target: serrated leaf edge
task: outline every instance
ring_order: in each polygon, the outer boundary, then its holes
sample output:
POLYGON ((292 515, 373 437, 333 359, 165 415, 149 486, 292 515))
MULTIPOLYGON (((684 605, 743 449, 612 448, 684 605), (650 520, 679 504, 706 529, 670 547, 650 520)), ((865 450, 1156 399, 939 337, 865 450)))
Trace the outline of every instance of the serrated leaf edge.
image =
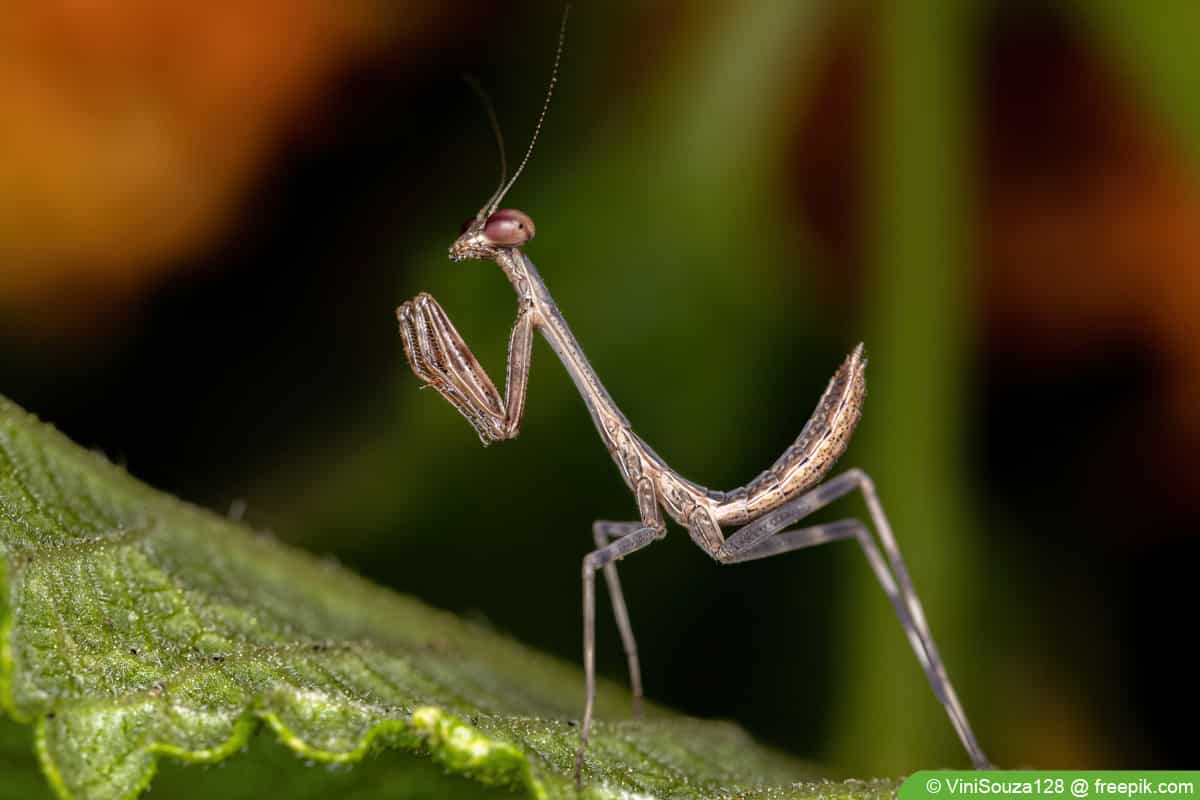
MULTIPOLYGON (((234 755, 248 744, 261 725, 271 729, 279 742, 300 757, 331 764, 355 764, 376 749, 378 739, 387 739, 387 749, 406 750, 416 754, 427 753, 450 772, 475 780, 483 784, 523 789, 535 800, 547 800, 546 787, 535 777, 529 760, 521 749, 506 741, 491 738, 453 714, 438 707, 425 706, 415 709, 408 719, 383 719, 366 730, 352 750, 342 752, 326 750, 313 746, 290 730, 273 711, 249 710, 237 721, 232 736, 215 747, 191 751, 165 742, 155 742, 143 748, 152 758, 144 773, 120 800, 134 800, 149 786, 157 772, 160 756, 169 756, 187 764, 215 764, 234 755)), ((47 746, 45 714, 34 719, 34 752, 50 787, 61 800, 75 800, 47 746)))

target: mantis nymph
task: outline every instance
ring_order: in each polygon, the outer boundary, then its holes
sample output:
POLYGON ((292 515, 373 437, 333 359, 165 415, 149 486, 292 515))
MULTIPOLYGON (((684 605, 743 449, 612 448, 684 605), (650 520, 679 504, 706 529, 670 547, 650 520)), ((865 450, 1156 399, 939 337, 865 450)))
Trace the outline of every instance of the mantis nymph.
POLYGON ((772 466, 744 486, 727 491, 710 490, 690 481, 671 469, 632 429, 590 365, 533 263, 522 249, 536 233, 533 220, 522 211, 498 207, 529 159, 552 95, 563 41, 561 33, 549 92, 524 160, 507 183, 503 173, 497 190, 467 224, 448 250, 452 260, 480 259, 497 263, 517 295, 517 314, 509 343, 505 389, 502 396, 436 300, 425 292, 397 308, 405 354, 416 376, 443 396, 474 426, 484 444, 516 437, 524 407, 533 336, 539 331, 561 360, 587 406, 600 437, 634 497, 638 519, 627 522, 595 521, 592 529, 596 547, 582 563, 585 700, 574 778, 580 784, 592 720, 595 690, 595 572, 603 571, 628 664, 635 717, 640 715, 643 695, 637 649, 615 563, 666 536, 664 513, 687 530, 694 542, 720 564, 736 564, 837 541, 856 540, 892 605, 935 694, 976 768, 989 766, 948 677, 889 524, 870 477, 856 468, 825 481, 826 475, 846 448, 860 416, 865 390, 863 345, 858 345, 839 367, 797 439, 772 466), (856 490, 864 497, 879 543, 863 523, 851 518, 808 527, 796 527, 805 517, 856 490))

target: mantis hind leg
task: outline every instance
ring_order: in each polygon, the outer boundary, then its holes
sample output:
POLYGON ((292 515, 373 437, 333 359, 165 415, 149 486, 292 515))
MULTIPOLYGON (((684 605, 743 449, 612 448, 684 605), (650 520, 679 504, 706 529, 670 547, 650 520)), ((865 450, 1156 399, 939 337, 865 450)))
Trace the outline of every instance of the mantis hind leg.
POLYGON ((875 576, 890 602, 938 700, 943 706, 974 766, 981 769, 992 766, 978 743, 945 669, 896 541, 870 478, 861 470, 853 469, 770 511, 732 534, 718 552, 717 559, 724 563, 741 563, 849 538, 858 541, 875 576), (856 520, 845 520, 806 528, 786 530, 809 514, 856 490, 862 492, 882 547, 882 551, 865 526, 856 520))

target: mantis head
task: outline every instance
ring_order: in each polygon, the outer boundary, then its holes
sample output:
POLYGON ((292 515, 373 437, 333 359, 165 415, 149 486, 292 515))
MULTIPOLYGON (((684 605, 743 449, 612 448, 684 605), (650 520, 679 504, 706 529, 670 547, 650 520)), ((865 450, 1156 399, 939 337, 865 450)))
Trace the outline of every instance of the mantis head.
POLYGON ((514 209, 502 209, 489 212, 486 206, 474 217, 467 220, 459 236, 451 246, 449 251, 451 260, 458 261, 469 259, 493 260, 501 249, 518 248, 533 238, 535 231, 534 221, 524 212, 514 209))
POLYGON ((557 80, 558 69, 564 43, 569 6, 564 9, 552 73, 542 110, 524 157, 511 179, 507 179, 507 168, 503 138, 494 109, 486 94, 475 80, 468 78, 469 83, 482 99, 495 135, 500 155, 501 177, 498 188, 479 211, 464 223, 459 235, 449 248, 449 258, 455 262, 470 259, 495 260, 502 250, 519 248, 534 237, 535 227, 530 216, 516 209, 499 209, 499 204, 520 175, 529 159, 543 124, 557 80))

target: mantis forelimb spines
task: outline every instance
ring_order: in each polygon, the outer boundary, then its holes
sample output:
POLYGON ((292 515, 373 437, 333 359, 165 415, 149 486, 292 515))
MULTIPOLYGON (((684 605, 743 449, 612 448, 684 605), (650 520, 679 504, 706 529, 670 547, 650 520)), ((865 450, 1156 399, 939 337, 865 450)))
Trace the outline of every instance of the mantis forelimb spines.
MULTIPOLYGON (((628 663, 635 716, 640 715, 643 692, 636 646, 615 563, 666 535, 663 511, 687 530, 696 544, 721 564, 736 564, 840 540, 856 540, 895 611, 938 701, 942 703, 974 766, 989 767, 947 675, 896 542, 870 478, 857 468, 822 482, 847 445, 862 409, 866 360, 861 343, 842 363, 795 442, 772 466, 746 485, 726 492, 705 489, 676 473, 635 434, 592 368, 537 271, 521 248, 535 235, 533 221, 521 211, 497 209, 531 153, 533 142, 511 180, 502 175, 499 187, 450 247, 451 260, 477 259, 494 261, 507 277, 517 296, 517 314, 509 344, 505 389, 503 397, 435 299, 425 292, 397 309, 406 357, 419 379, 439 392, 474 426, 484 444, 516 437, 523 412, 534 330, 542 334, 570 374, 638 507, 637 522, 595 522, 593 529, 596 548, 582 560, 585 702, 575 769, 576 782, 581 783, 595 700, 595 572, 603 570, 628 663), (845 520, 799 529, 792 527, 819 509, 856 490, 862 493, 879 543, 858 520, 845 520), (722 528, 737 528, 726 538, 722 528)), ((560 35, 554 74, 563 45, 560 35)))

